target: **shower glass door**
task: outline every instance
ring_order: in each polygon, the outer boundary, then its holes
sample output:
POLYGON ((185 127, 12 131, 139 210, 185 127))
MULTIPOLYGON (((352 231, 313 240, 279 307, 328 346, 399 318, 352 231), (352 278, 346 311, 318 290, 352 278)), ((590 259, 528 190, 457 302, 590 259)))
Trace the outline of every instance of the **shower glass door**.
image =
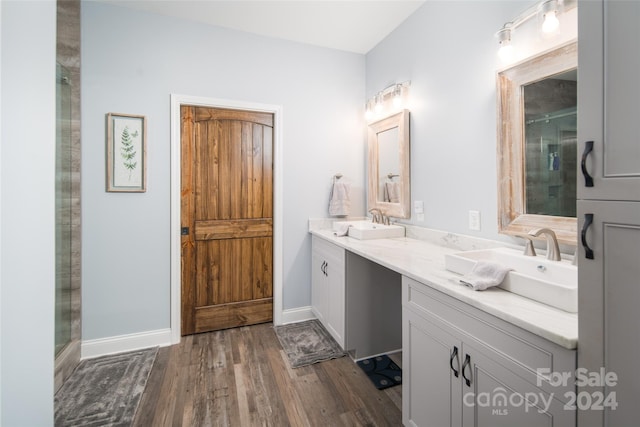
POLYGON ((576 217, 577 147, 577 107, 572 107, 551 112, 547 112, 527 118, 525 127, 526 155, 525 169, 526 175, 526 213, 531 214, 548 215, 566 217, 576 217))
POLYGON ((56 164, 55 189, 56 199, 55 216, 56 228, 55 311, 55 356, 59 354, 71 340, 71 198, 71 83, 68 70, 60 64, 56 64, 56 117, 56 164))

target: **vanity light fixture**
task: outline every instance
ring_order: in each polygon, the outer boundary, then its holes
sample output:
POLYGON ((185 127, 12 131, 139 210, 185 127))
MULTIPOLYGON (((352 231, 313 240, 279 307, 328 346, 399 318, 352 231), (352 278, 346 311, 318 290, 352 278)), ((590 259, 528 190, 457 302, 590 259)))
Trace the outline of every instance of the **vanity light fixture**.
POLYGON ((532 18, 537 16, 540 23, 540 30, 542 34, 547 36, 556 33, 559 28, 560 23, 557 15, 564 10, 567 10, 575 6, 576 0, 542 0, 527 9, 513 20, 505 24, 496 34, 500 47, 498 53, 501 59, 506 62, 510 60, 513 55, 513 46, 511 46, 511 38, 516 28, 532 18))
POLYGON ((369 121, 376 117, 380 116, 388 110, 396 111, 406 107, 403 105, 406 99, 408 87, 410 86, 410 81, 399 83, 395 83, 378 92, 373 98, 368 99, 365 103, 365 118, 369 121))

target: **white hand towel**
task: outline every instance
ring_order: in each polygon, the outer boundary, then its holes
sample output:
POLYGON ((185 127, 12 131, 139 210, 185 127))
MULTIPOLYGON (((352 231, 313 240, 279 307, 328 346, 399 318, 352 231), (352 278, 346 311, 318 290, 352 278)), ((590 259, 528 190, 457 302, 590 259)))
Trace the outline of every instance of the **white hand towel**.
POLYGON ((334 231, 334 235, 338 237, 347 236, 348 234, 349 229, 350 225, 348 224, 344 224, 336 230, 334 231))
POLYGON ((334 181, 331 191, 329 205, 329 214, 332 216, 348 216, 350 213, 350 184, 345 182, 340 182, 334 181))
POLYGON ((484 290, 491 287, 500 285, 504 279, 507 273, 513 269, 494 262, 479 260, 476 263, 469 273, 465 274, 460 281, 461 283, 470 287, 474 290, 484 290))

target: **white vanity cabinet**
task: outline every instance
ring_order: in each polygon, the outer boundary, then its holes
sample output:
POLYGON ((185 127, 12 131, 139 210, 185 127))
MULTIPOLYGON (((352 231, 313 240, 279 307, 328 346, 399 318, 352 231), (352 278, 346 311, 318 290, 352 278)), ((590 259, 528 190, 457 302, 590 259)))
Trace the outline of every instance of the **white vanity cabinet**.
POLYGON ((345 345, 345 249, 312 235, 312 309, 314 314, 343 349, 345 345))
POLYGON ((614 404, 595 410, 586 398, 578 415, 579 427, 638 425, 638 397, 640 393, 640 372, 637 368, 640 352, 638 336, 640 289, 640 127, 638 116, 640 109, 640 48, 640 1, 594 0, 581 2, 578 8, 579 42, 578 116, 580 153, 593 140, 593 151, 585 157, 585 170, 594 177, 592 183, 580 177, 578 181, 578 225, 579 335, 578 365, 589 372, 598 373, 602 368, 618 377, 615 383, 596 382, 591 386, 580 387, 578 391, 585 396, 615 396, 614 404))
POLYGON ((640 84, 637 79, 640 74, 640 1, 594 0, 581 2, 578 8, 579 41, 578 64, 579 75, 578 82, 578 150, 586 173, 592 177, 592 183, 588 183, 578 166, 578 199, 589 199, 627 201, 640 201, 640 121, 637 114, 640 109, 640 84), (592 152, 588 148, 589 144, 593 146, 592 152))
MULTIPOLYGON (((615 382, 596 384, 579 388, 580 393, 590 396, 610 396, 616 398, 599 410, 593 410, 586 400, 579 415, 580 426, 625 426, 638 425, 638 397, 640 393, 640 374, 637 367, 640 354, 638 303, 640 299, 640 202, 578 201, 578 211, 592 216, 592 222, 585 235, 588 245, 593 251, 593 259, 587 259, 584 247, 579 253, 579 304, 580 316, 579 329, 580 339, 579 366, 597 374, 604 365, 606 371, 617 376, 615 382)), ((579 225, 584 228, 584 218, 579 216, 579 225)))
POLYGON ((425 427, 464 426, 494 427, 503 426, 575 426, 576 411, 565 407, 576 390, 572 378, 575 371, 575 351, 567 349, 514 326, 409 278, 402 277, 403 326, 403 425, 425 427), (559 381, 551 385, 548 376, 539 375, 538 368, 547 372, 568 373, 566 384, 559 381))

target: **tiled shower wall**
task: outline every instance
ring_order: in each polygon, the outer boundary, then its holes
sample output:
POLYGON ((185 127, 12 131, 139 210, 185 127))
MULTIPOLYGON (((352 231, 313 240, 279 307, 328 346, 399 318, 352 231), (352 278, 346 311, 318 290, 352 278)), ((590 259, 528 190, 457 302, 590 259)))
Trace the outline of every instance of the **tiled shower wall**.
POLYGON ((71 84, 71 195, 71 307, 71 343, 56 357, 55 370, 55 389, 57 390, 76 366, 80 358, 81 324, 81 181, 81 137, 80 133, 81 125, 80 109, 81 95, 80 90, 81 86, 80 26, 80 16, 81 4, 80 0, 57 0, 57 61, 69 71, 71 84))

